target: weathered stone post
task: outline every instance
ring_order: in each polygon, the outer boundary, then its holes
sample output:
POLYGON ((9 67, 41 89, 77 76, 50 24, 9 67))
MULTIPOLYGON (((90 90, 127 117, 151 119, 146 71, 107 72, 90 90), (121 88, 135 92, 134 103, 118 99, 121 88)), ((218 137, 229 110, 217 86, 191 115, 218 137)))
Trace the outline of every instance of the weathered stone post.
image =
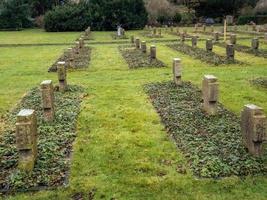
POLYGON ((211 33, 215 32, 214 31, 214 27, 215 26, 211 25, 211 33))
POLYGON ((204 23, 203 28, 203 32, 206 32, 206 25, 204 23))
POLYGON ((198 31, 198 24, 195 24, 195 33, 199 32, 198 31))
POLYGON ((231 34, 230 37, 230 43, 232 44, 236 44, 237 38, 236 39, 236 34, 231 34))
POLYGON ((219 90, 219 85, 215 76, 211 75, 205 75, 203 79, 202 86, 203 103, 203 107, 204 111, 208 113, 210 115, 215 115, 217 112, 217 106, 219 90))
POLYGON ((141 44, 141 49, 143 53, 146 53, 147 52, 147 48, 146 41, 142 41, 141 44))
POLYGON ((134 36, 131 36, 131 43, 134 44, 134 36))
POLYGON ((257 38, 253 38, 251 42, 251 45, 254 52, 257 52, 259 48, 259 39, 257 38))
POLYGON ((173 76, 174 82, 176 85, 180 85, 182 84, 181 75, 182 71, 181 73, 182 70, 181 61, 179 58, 174 58, 173 61, 173 76))
POLYGON ((136 49, 140 49, 140 40, 141 39, 137 38, 135 40, 135 45, 136 49))
POLYGON ((213 48, 213 41, 211 39, 207 39, 206 42, 206 51, 212 52, 213 48))
POLYGON ((235 49, 233 44, 227 44, 226 49, 226 55, 228 60, 234 61, 235 53, 235 49))
POLYGON ((156 35, 157 33, 157 29, 155 27, 153 30, 153 35, 156 35))
POLYGON ((173 26, 171 26, 171 32, 173 32, 173 26))
POLYGON ((156 46, 155 45, 151 45, 150 50, 150 55, 151 59, 156 59, 156 46))
POLYGON ((241 114, 241 130, 243 138, 243 142, 245 146, 252 155, 258 157, 264 154, 263 150, 264 151, 263 147, 263 143, 267 138, 266 139, 267 134, 266 132, 267 128, 266 117, 264 114, 263 109, 255 105, 245 105, 245 106, 241 114))
POLYGON ((80 52, 80 42, 76 41, 78 42, 75 42, 75 54, 79 54, 80 52))
POLYGON ((197 47, 197 43, 198 37, 197 36, 193 36, 191 40, 192 40, 192 46, 193 48, 197 47))
POLYGON ((79 38, 79 42, 78 40, 79 44, 79 48, 82 49, 84 46, 84 42, 83 38, 79 38))
POLYGON ((181 36, 181 42, 184 43, 185 41, 185 33, 183 33, 185 32, 181 33, 180 38, 181 36))
POLYGON ((158 31, 159 36, 161 36, 162 32, 160 28, 158 31))
POLYGON ((54 107, 54 89, 53 85, 52 80, 46 80, 41 83, 42 102, 43 108, 43 112, 45 121, 50 122, 52 122, 54 119, 55 114, 54 107))
POLYGON ((58 76, 59 84, 59 90, 62 92, 66 91, 67 87, 67 72, 65 64, 65 62, 58 62, 57 65, 58 76))
POLYGON ((72 68, 74 64, 73 65, 75 50, 74 52, 73 48, 67 48, 66 53, 68 57, 67 60, 68 64, 67 62, 68 67, 72 68))
POLYGON ((217 43, 219 40, 219 32, 214 32, 214 39, 217 43))
POLYGON ((18 164, 18 168, 23 171, 30 172, 33 170, 35 163, 37 155, 37 121, 36 114, 34 110, 24 109, 19 112, 17 116, 16 129, 16 146, 18 150, 19 157, 18 164))

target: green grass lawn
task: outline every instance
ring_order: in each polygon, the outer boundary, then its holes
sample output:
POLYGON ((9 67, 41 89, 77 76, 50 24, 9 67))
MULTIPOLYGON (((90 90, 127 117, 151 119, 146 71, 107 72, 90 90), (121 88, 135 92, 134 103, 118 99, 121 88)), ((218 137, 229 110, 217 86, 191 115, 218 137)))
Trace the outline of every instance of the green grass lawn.
MULTIPOLYGON (((215 67, 170 49, 163 43, 159 43, 157 47, 159 59, 169 66, 165 68, 130 70, 117 49, 118 44, 100 45, 90 45, 93 49, 89 68, 83 71, 69 72, 68 77, 69 84, 83 85, 89 95, 84 99, 78 122, 78 130, 72 160, 69 183, 67 187, 52 191, 18 194, 7 199, 71 199, 73 194, 81 192, 87 195, 91 191, 95 191, 95 199, 197 199, 232 200, 241 199, 252 199, 263 200, 267 199, 267 177, 247 177, 243 178, 231 177, 218 180, 210 179, 199 179, 193 176, 187 165, 182 153, 177 149, 173 141, 168 137, 159 117, 142 88, 144 84, 154 82, 167 81, 172 79, 172 59, 178 57, 182 59, 183 69, 183 80, 192 82, 200 87, 203 74, 212 74, 218 77, 220 85, 220 102, 238 115, 245 104, 254 103, 264 108, 267 115, 267 93, 265 89, 258 88, 250 85, 248 80, 261 76, 267 76, 267 60, 242 53, 237 53, 237 59, 247 62, 247 65, 241 66, 236 65, 215 67), (186 174, 179 173, 177 169, 181 166, 188 169, 186 174)), ((53 79, 56 83, 57 75, 47 73, 48 66, 52 64, 66 47, 62 46, 0 48, 0 86, 0 115, 11 109, 29 89, 36 86, 44 79, 53 79)), ((12 38, 16 38, 15 43, 34 43, 54 41, 72 42, 80 33, 45 33, 39 30, 27 30, 19 32, 0 32, 0 43, 12 43, 12 38), (30 38, 25 42, 25 37, 30 38)), ((112 41, 111 32, 96 32, 92 34, 96 41, 112 41)), ((215 51, 219 54, 224 54, 225 50, 216 46, 215 51)), ((127 34, 139 34, 135 30, 127 34)), ((200 42, 200 47, 205 45, 200 42)))

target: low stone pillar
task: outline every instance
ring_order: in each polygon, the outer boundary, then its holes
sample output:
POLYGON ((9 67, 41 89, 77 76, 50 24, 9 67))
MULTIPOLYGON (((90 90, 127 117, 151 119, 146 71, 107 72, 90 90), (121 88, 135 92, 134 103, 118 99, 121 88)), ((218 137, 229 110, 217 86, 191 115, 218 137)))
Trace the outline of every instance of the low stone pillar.
POLYGON ((79 54, 80 52, 80 42, 76 41, 78 42, 75 42, 75 54, 79 54))
POLYGON ((141 39, 137 38, 135 40, 135 45, 136 49, 140 49, 140 40, 141 39))
POLYGON ((264 113, 263 109, 255 105, 245 105, 245 106, 241 114, 241 130, 243 138, 243 142, 245 146, 252 155, 258 157, 263 155, 264 151, 263 146, 263 142, 266 141, 267 134, 266 132, 267 128, 266 117, 264 113))
POLYGON ((230 43, 232 44, 236 44, 237 38, 236 39, 236 34, 231 34, 230 37, 230 43))
POLYGON ((171 28, 171 32, 173 32, 173 26, 171 26, 170 30, 171 28))
POLYGON ((195 33, 199 32, 198 31, 198 26, 199 25, 195 24, 195 33))
POLYGON ((180 85, 182 84, 181 75, 182 71, 181 73, 182 70, 181 61, 179 58, 174 58, 173 61, 173 78, 174 82, 176 85, 180 85))
POLYGON ((206 25, 204 23, 203 28, 203 32, 206 32, 206 25))
POLYGON ((226 49, 226 55, 228 60, 234 61, 235 55, 235 49, 233 44, 227 44, 226 49))
POLYGON ((63 92, 67 90, 67 73, 66 66, 65 62, 58 62, 57 65, 58 78, 59 82, 59 91, 63 92))
POLYGON ((54 89, 53 85, 52 80, 46 80, 41 83, 42 102, 43 108, 43 113, 45 121, 50 122, 52 122, 53 121, 55 116, 54 103, 54 89))
POLYGON ((134 44, 134 36, 131 36, 131 43, 134 44))
POLYGON ((67 64, 69 68, 75 67, 74 66, 74 62, 73 64, 74 60, 74 56, 75 52, 73 49, 74 48, 67 48, 66 53, 68 57, 67 60, 68 63, 67 64))
POLYGON ((192 40, 192 47, 194 48, 198 47, 197 46, 198 37, 197 36, 193 36, 191 40, 192 40))
POLYGON ((253 38, 251 42, 251 46, 253 50, 253 51, 257 52, 259 48, 259 39, 257 38, 253 38))
POLYGON ((35 163, 37 155, 37 119, 36 114, 34 110, 26 109, 24 109, 19 112, 17 116, 16 129, 16 145, 18 152, 19 159, 18 160, 18 168, 23 171, 30 172, 33 170, 35 163))
POLYGON ((142 41, 141 44, 141 49, 143 53, 146 53, 147 52, 147 48, 146 41, 142 41))
POLYGON ((204 111, 210 115, 215 115, 217 112, 217 106, 219 90, 219 85, 215 76, 211 75, 205 75, 203 79, 202 86, 203 103, 203 107, 204 111))
POLYGON ((211 25, 211 33, 215 32, 214 31, 214 27, 215 26, 211 25))
POLYGON ((214 39, 217 43, 219 40, 219 32, 214 32, 214 39))
POLYGON ((155 27, 153 30, 153 35, 156 35, 157 33, 157 29, 155 27))
POLYGON ((79 44, 79 48, 82 49, 84 46, 84 42, 83 38, 79 38, 79 42, 78 40, 79 44))
POLYGON ((159 36, 163 35, 162 34, 162 32, 160 28, 158 31, 159 36))
POLYGON ((181 33, 180 38, 181 38, 181 42, 184 43, 185 41, 185 36, 186 38, 185 33, 181 33))
POLYGON ((155 45, 151 45, 150 50, 150 58, 152 59, 156 59, 156 46, 155 45))
POLYGON ((213 41, 211 39, 207 39, 206 42, 206 51, 212 52, 213 48, 213 41))

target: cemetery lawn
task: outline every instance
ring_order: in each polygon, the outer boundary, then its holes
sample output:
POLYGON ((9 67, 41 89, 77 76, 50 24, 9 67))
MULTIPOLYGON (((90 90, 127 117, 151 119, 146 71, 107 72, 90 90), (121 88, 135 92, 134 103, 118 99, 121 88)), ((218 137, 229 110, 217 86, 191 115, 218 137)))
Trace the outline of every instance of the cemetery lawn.
MULTIPOLYGON (((220 102, 231 111, 238 115, 245 104, 252 103, 262 107, 267 115, 267 93, 265 88, 251 85, 250 80, 267 76, 267 63, 266 59, 239 52, 236 52, 236 59, 248 63, 241 66, 237 65, 213 66, 176 51, 166 46, 167 43, 157 43, 157 58, 168 65, 163 68, 149 68, 133 70, 129 70, 128 65, 121 55, 118 49, 119 44, 99 44, 89 45, 92 49, 90 65, 88 69, 81 71, 71 71, 68 75, 68 83, 83 86, 88 95, 83 101, 77 125, 77 137, 74 143, 73 154, 68 186, 49 191, 42 191, 34 193, 22 193, 7 197, 12 200, 29 199, 77 199, 82 196, 86 199, 193 199, 228 199, 252 199, 263 200, 267 199, 267 176, 251 177, 230 177, 216 180, 212 179, 200 179, 192 175, 182 154, 168 136, 156 112, 143 88, 144 84, 172 80, 172 59, 178 57, 182 59, 183 71, 183 80, 190 81, 200 87, 203 74, 212 74, 218 77, 220 85, 220 102)), ((5 114, 9 110, 32 88, 38 86, 43 79, 52 79, 55 84, 58 76, 54 73, 47 73, 48 69, 68 46, 36 46, 32 47, 0 47, 0 116, 5 114)), ((72 43, 80 33, 47 33, 37 30, 27 30, 19 32, 0 32, 0 43, 50 43, 72 43), (15 38, 14 42, 10 36, 15 38)), ((114 41, 111 36, 111 32, 93 32, 94 40, 89 42, 114 41)), ((220 55, 224 55, 225 49, 214 45, 214 51, 220 55)), ((200 42, 198 47, 203 47, 205 42, 200 42)), ((176 36, 167 35, 172 39, 176 36)), ((134 32, 126 32, 130 35, 134 32)), ((135 31, 134 35, 140 33, 135 31)))

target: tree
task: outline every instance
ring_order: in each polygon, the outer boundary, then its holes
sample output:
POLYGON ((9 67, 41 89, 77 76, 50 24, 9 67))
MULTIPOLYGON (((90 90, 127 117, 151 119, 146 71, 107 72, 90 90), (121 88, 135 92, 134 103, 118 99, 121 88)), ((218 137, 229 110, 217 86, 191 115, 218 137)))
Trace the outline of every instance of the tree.
POLYGON ((265 0, 260 0, 257 4, 255 8, 255 11, 258 13, 267 13, 267 1, 265 0))
POLYGON ((4 0, 0 6, 0 28, 3 29, 17 29, 26 28, 32 25, 30 15, 30 8, 28 4, 23 0, 4 0))

